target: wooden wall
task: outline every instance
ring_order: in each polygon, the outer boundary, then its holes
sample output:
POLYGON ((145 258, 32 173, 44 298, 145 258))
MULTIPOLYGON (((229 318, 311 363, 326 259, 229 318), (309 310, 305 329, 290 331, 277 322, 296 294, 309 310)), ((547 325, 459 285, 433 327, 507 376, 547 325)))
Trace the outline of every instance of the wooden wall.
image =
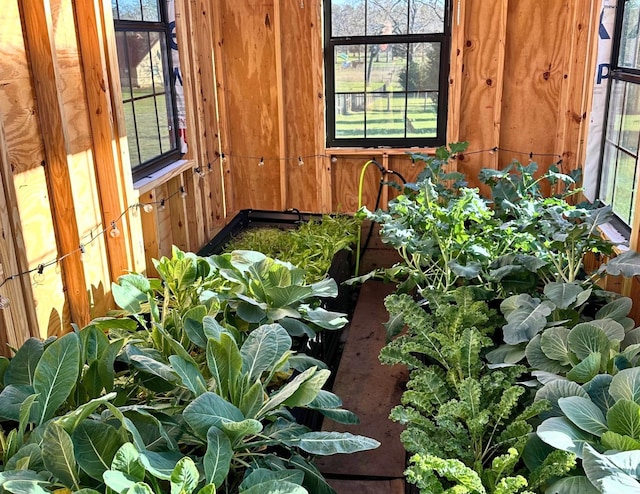
MULTIPOLYGON (((68 330, 72 322, 80 325, 111 307, 110 284, 128 270, 153 272, 152 259, 170 254, 172 245, 197 252, 239 209, 297 209, 310 212, 355 211, 358 206, 358 185, 363 164, 373 158, 412 181, 420 170, 401 149, 325 149, 321 0, 176 0, 177 32, 186 97, 188 153, 167 171, 132 183, 122 108, 110 0, 3 0, 0 18, 0 261, 4 280, 0 294, 10 300, 10 308, 0 311, 0 343, 15 344, 31 334, 44 336, 68 330), (114 219, 122 233, 115 238, 108 234, 114 219), (136 205, 154 204, 149 213, 136 205)), ((583 163, 600 0, 454 0, 449 98, 448 142, 469 140, 469 153, 460 156, 453 165, 473 179, 482 167, 502 167, 513 159, 528 160, 530 151, 543 168, 562 158, 564 171, 583 163), (498 153, 470 153, 500 147, 498 153)), ((381 174, 371 165, 365 175, 362 203, 374 208, 381 174)), ((383 188, 380 207, 396 194, 392 189, 383 188)))

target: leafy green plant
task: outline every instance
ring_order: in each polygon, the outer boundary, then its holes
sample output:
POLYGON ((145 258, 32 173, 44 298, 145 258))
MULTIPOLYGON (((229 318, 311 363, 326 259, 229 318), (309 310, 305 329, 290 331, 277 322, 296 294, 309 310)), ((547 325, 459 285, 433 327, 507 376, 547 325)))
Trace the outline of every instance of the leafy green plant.
POLYGON ((391 418, 407 426, 401 436, 405 449, 415 455, 406 477, 426 492, 443 492, 454 485, 457 492, 519 492, 527 486, 527 480, 515 471, 523 466, 518 463, 528 435, 534 429, 528 422, 547 407, 543 401, 526 407, 526 389, 516 383, 525 369, 519 366, 493 370, 488 368, 481 357, 484 349, 492 346, 491 335, 496 328, 497 316, 484 302, 474 300, 472 289, 467 287, 455 290, 455 304, 434 296, 429 299, 430 312, 407 295, 390 295, 385 302, 392 320, 407 326, 407 332, 388 344, 381 352, 380 359, 385 364, 404 364, 410 368, 410 379, 400 405, 392 410, 391 418))

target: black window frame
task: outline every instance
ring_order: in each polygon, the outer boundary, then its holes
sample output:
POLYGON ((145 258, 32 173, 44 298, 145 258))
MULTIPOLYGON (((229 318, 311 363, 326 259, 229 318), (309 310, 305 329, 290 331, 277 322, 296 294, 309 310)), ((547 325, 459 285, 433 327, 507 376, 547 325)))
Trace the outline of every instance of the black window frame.
MULTIPOLYGON (((604 116, 604 121, 600 154, 596 196, 596 200, 600 203, 607 205, 601 198, 602 189, 607 185, 603 181, 605 150, 608 143, 618 152, 622 152, 635 159, 636 163, 634 181, 632 185, 631 212, 630 223, 633 223, 633 216, 638 212, 634 210, 635 195, 638 191, 637 188, 640 158, 640 140, 637 146, 637 157, 632 154, 620 144, 622 132, 618 131, 617 142, 608 139, 610 114, 614 81, 619 81, 636 85, 640 88, 640 69, 621 66, 619 60, 625 9, 626 3, 631 0, 618 0, 616 7, 616 13, 614 27, 609 76, 608 81, 606 102, 604 116)), ((632 224, 628 224, 614 210, 611 222, 618 231, 628 238, 631 234, 632 224)), ((623 100, 623 109, 626 99, 626 94, 623 100)), ((616 165, 616 174, 619 169, 616 165)), ((613 187, 616 182, 615 177, 613 187)))
MULTIPOLYGON (((360 148, 381 148, 436 147, 446 144, 446 140, 448 117, 448 106, 450 58, 452 31, 453 4, 452 0, 445 0, 443 33, 366 35, 358 36, 332 36, 332 29, 331 0, 323 0, 324 24, 324 42, 326 141, 327 148, 355 147, 360 148), (437 127, 435 137, 394 137, 388 138, 378 137, 337 138, 335 122, 336 111, 335 72, 335 47, 346 45, 402 44, 405 43, 440 43, 438 100, 437 127)), ((365 90, 365 99, 369 93, 365 90)), ((407 66, 410 61, 407 56, 407 66)), ((412 92, 405 90, 405 94, 412 92)))
MULTIPOLYGON (((167 4, 166 0, 157 0, 158 10, 160 18, 158 21, 134 20, 121 20, 114 15, 114 29, 115 33, 121 32, 125 33, 130 32, 161 33, 167 50, 163 61, 166 65, 165 86, 165 93, 170 95, 170 101, 172 118, 166 117, 173 124, 172 135, 172 147, 168 150, 147 160, 131 166, 132 174, 134 182, 152 175, 171 163, 183 158, 183 154, 180 148, 180 140, 176 90, 175 86, 176 82, 171 52, 171 48, 173 41, 173 33, 174 23, 170 23, 168 19, 167 4), (166 83, 170 84, 168 94, 166 90, 166 83)), ((137 98, 131 94, 127 95, 123 93, 121 102, 123 106, 127 103, 132 103, 135 116, 135 102, 137 98)), ((128 140, 135 139, 139 159, 140 155, 140 145, 137 131, 135 136, 127 135, 128 140)), ((125 63, 129 66, 128 54, 125 49, 126 59, 125 63)), ((112 0, 112 5, 118 6, 119 0, 112 0)), ((161 135, 157 137, 161 142, 161 135)), ((142 12, 142 0, 140 8, 142 12)), ((118 65, 122 61, 118 59, 118 65)), ((136 126, 135 120, 132 125, 136 126)), ((156 123, 158 117, 156 113, 156 123)))

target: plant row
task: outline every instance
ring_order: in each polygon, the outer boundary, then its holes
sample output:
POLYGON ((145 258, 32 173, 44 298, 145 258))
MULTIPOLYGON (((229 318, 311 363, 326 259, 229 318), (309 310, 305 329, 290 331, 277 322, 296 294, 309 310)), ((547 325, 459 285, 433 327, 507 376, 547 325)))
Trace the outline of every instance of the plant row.
POLYGON ((382 240, 397 249, 403 261, 391 268, 375 271, 359 278, 381 277, 398 283, 397 292, 384 301, 391 317, 386 325, 390 341, 379 356, 383 364, 405 364, 410 370, 410 378, 400 404, 391 411, 391 419, 406 426, 401 438, 410 458, 406 478, 423 493, 516 493, 579 494, 640 491, 640 330, 629 316, 632 300, 601 289, 598 283, 607 274, 631 277, 640 274, 640 255, 629 251, 603 262, 614 254, 614 245, 602 237, 598 227, 611 219, 611 208, 576 203, 578 172, 563 174, 555 167, 540 173, 535 162, 525 165, 515 162, 503 170, 482 170, 480 179, 491 197, 482 197, 477 189, 467 188, 464 175, 443 171, 453 155, 465 151, 465 142, 438 149, 435 156, 412 155, 426 164, 416 183, 407 184, 403 194, 389 204, 388 211, 362 212, 369 219, 380 222, 382 240), (599 257, 603 265, 593 273, 584 268, 586 255, 599 257))
POLYGON ((343 407, 339 397, 323 388, 330 374, 324 363, 299 351, 321 330, 337 330, 347 322, 343 314, 327 311, 319 304, 322 297, 336 297, 337 287, 331 278, 308 284, 305 270, 252 251, 240 251, 204 258, 174 249, 172 257, 154 262, 160 278, 154 280, 139 274, 126 274, 111 288, 119 311, 58 338, 30 339, 9 358, 0 358, 0 439, 1 453, 0 492, 23 493, 63 492, 136 494, 169 492, 173 494, 208 493, 334 493, 312 462, 315 456, 354 452, 378 447, 376 440, 346 433, 314 431, 296 420, 296 409, 309 409, 342 423, 357 423, 355 415, 343 407))

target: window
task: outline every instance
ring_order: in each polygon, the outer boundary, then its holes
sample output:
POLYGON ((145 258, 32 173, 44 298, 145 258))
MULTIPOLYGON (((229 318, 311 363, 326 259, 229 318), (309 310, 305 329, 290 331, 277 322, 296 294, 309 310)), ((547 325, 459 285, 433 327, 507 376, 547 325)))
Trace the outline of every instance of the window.
POLYGON ((611 205, 616 216, 629 228, 632 224, 638 177, 638 164, 640 133, 640 46, 638 36, 638 31, 640 24, 640 0, 618 0, 615 34, 612 58, 606 127, 603 145, 602 163, 598 199, 607 205, 611 205))
POLYGON ((112 0, 119 68, 130 157, 134 180, 158 170, 167 163, 178 158, 185 149, 181 144, 177 115, 175 83, 182 82, 178 72, 174 70, 170 47, 176 43, 172 32, 176 22, 169 22, 168 15, 173 6, 173 0, 112 0))
POLYGON ((391 146, 389 147, 434 146, 445 144, 450 34, 449 0, 325 0, 325 63, 327 102, 327 146, 391 146))

